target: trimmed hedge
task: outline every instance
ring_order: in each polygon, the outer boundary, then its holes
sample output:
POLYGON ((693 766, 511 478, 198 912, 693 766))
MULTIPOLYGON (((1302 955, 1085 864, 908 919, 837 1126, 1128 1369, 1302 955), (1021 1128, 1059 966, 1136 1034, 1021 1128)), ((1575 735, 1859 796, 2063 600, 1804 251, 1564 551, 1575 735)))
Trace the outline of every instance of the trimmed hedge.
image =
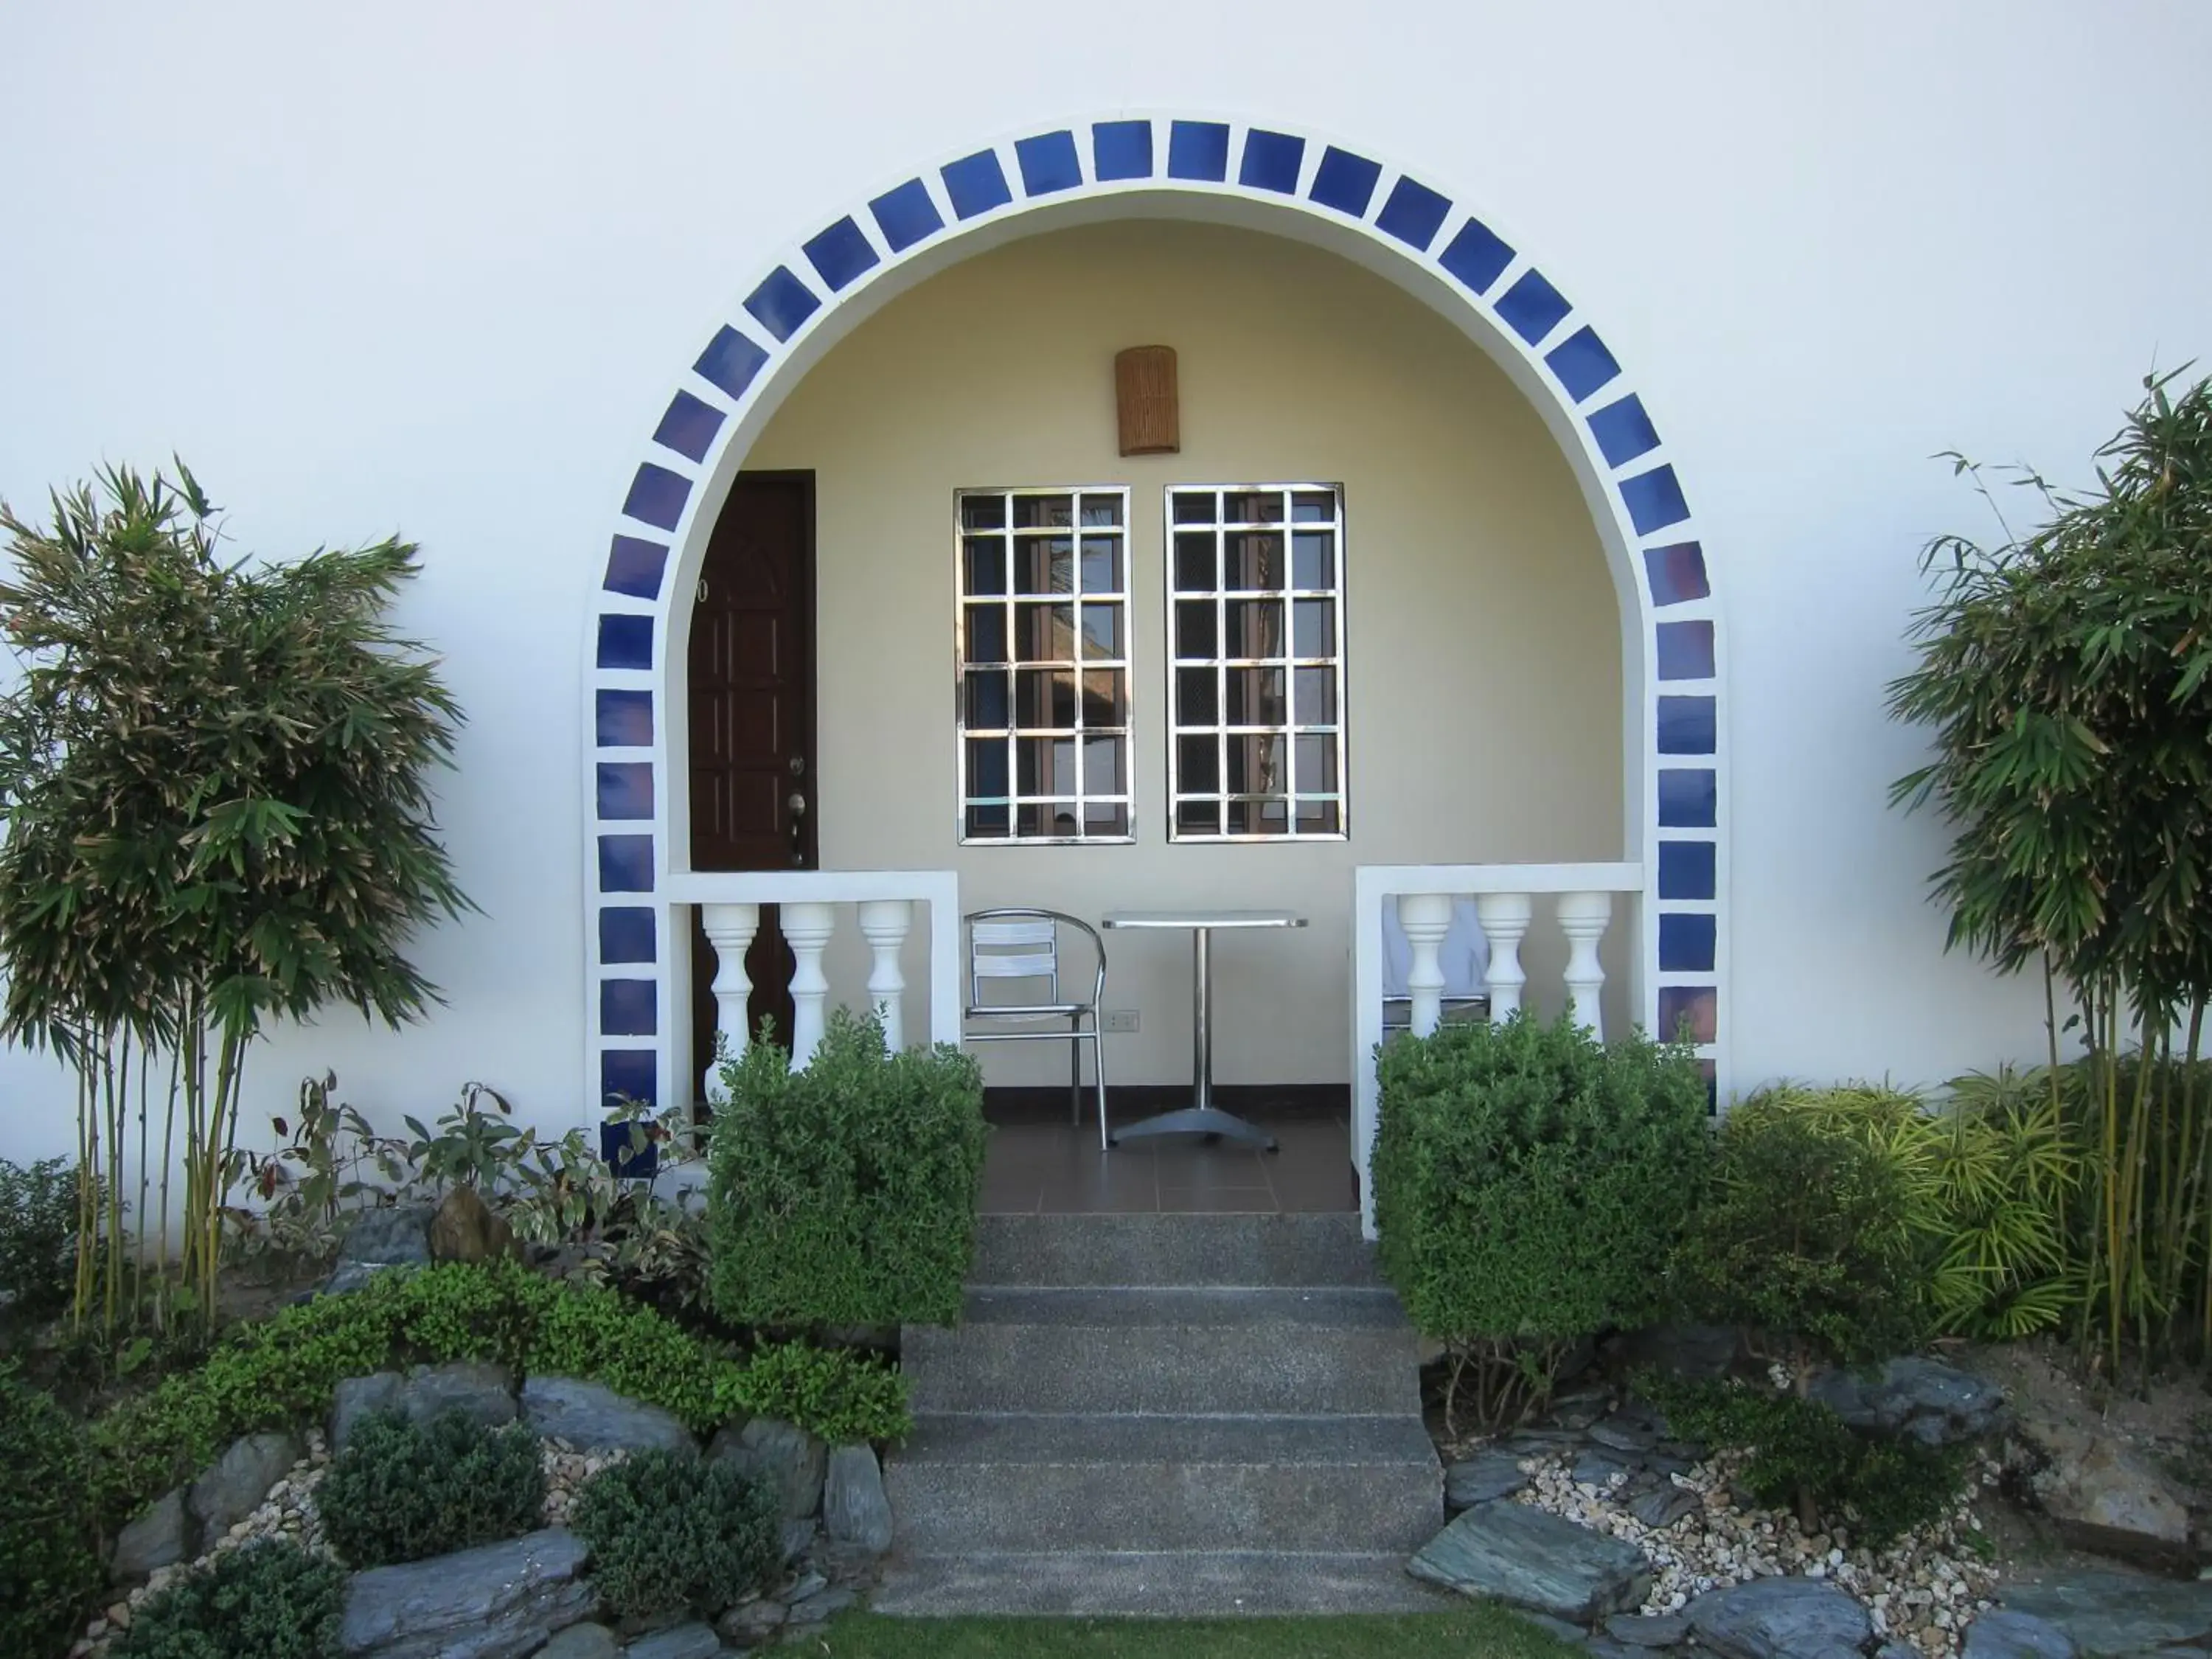
POLYGON ((343 1568, 289 1541, 263 1540, 218 1555, 210 1564, 193 1570, 144 1603, 113 1648, 114 1659, 339 1659, 346 1577, 343 1568))
POLYGON ((456 1411, 418 1425, 399 1413, 371 1413, 356 1425, 346 1446, 334 1456, 317 1494, 329 1540, 343 1559, 356 1570, 414 1561, 520 1536, 543 1525, 545 1483, 538 1437, 519 1424, 493 1430, 456 1411))
POLYGON ((709 1619, 763 1586, 782 1559, 781 1495, 769 1482, 728 1461, 708 1462, 662 1450, 647 1450, 596 1474, 579 1492, 571 1525, 592 1549, 592 1583, 617 1616, 630 1620, 681 1613, 709 1619))
POLYGON ((66 1647, 106 1584, 106 1575, 94 1546, 94 1515, 86 1494, 87 1458, 80 1428, 48 1395, 12 1379, 0 1377, 0 1478, 5 1478, 6 1503, 0 1504, 0 1659, 46 1659, 66 1647))

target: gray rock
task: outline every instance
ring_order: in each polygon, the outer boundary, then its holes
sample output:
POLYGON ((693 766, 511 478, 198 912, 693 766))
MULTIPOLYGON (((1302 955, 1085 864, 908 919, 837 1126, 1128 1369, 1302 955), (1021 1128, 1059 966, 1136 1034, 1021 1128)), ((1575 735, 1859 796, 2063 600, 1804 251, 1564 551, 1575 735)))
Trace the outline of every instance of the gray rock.
POLYGON ((344 1294, 362 1288, 377 1273, 395 1267, 424 1266, 429 1262, 428 1225, 434 1211, 430 1206, 404 1206, 362 1211, 348 1229, 331 1274, 322 1287, 324 1294, 344 1294))
POLYGON ((875 1451, 866 1443, 836 1447, 828 1455, 822 1507, 824 1529, 833 1542, 853 1545, 879 1553, 890 1550, 893 1535, 893 1519, 875 1451))
POLYGON ((1967 1629, 1964 1646, 1965 1659, 2076 1659, 2077 1647, 2063 1629, 2031 1613, 2002 1607, 1980 1614, 1967 1629))
POLYGON ((696 1453, 698 1442, 681 1421, 664 1408, 634 1401, 598 1384, 563 1376, 533 1376, 524 1382, 520 1400, 522 1420, 541 1436, 562 1439, 580 1449, 611 1449, 635 1451, 659 1449, 696 1453))
POLYGON ((831 1588, 791 1607, 788 1623, 795 1626, 821 1623, 854 1605, 858 1600, 857 1593, 847 1587, 831 1588))
POLYGON ((1593 1449, 1582 1454, 1572 1467, 1571 1477, 1577 1484, 1588 1484, 1603 1490, 1609 1486, 1615 1477, 1625 1477, 1636 1472, 1632 1464, 1606 1450, 1593 1449))
POLYGON ((1524 1612, 1519 1615, 1523 1621, 1562 1641, 1579 1644, 1588 1643, 1590 1632, 1580 1626, 1542 1613, 1524 1612))
POLYGON ((794 1606, 808 1598, 820 1594, 830 1586, 827 1577, 818 1571, 810 1571, 801 1576, 785 1594, 784 1598, 787 1604, 794 1606))
POLYGON ((374 1569, 351 1576, 342 1626, 342 1645, 348 1655, 374 1655, 379 1659, 520 1659, 540 1648, 552 1634, 588 1617, 597 1607, 597 1593, 582 1576, 588 1552, 581 1540, 565 1529, 553 1528, 513 1540, 416 1563, 374 1569))
POLYGON ((613 1632, 605 1626, 595 1623, 574 1624, 557 1633, 538 1654, 535 1659, 618 1659, 622 1649, 613 1632))
POLYGON ((362 1416, 399 1409, 399 1396, 406 1379, 400 1372, 381 1371, 371 1375, 342 1380, 337 1385, 327 1428, 332 1450, 343 1449, 362 1416))
POLYGON ((410 1372, 400 1392, 399 1407, 411 1419, 421 1423, 454 1410, 483 1426, 496 1428, 518 1420, 514 1376, 502 1366, 479 1363, 457 1362, 442 1365, 418 1367, 410 1372))
POLYGON ((1607 1620, 1604 1627, 1607 1636, 1630 1647, 1650 1649, 1672 1647, 1681 1644, 1689 1636, 1689 1622, 1686 1615, 1679 1613, 1660 1615, 1619 1614, 1607 1620))
POLYGON ((1519 1459, 1502 1451, 1487 1450, 1449 1466, 1445 1472, 1445 1504, 1448 1510, 1457 1511, 1475 1504, 1511 1496, 1528 1486, 1530 1478, 1519 1468, 1519 1459))
POLYGON ((2047 1422, 2022 1428, 2049 1461, 2031 1478, 2031 1487, 2065 1540, 2079 1547, 2160 1565, 2191 1565, 2188 1507, 2160 1468, 2105 1431, 2047 1422))
POLYGON ((1738 1334, 1733 1327, 1682 1323, 1660 1325, 1629 1335, 1621 1345, 1620 1357, 1626 1369, 1649 1367, 1671 1375, 1715 1379, 1725 1375, 1734 1360, 1738 1346, 1738 1334))
POLYGON ((1787 1577, 1754 1580, 1710 1592, 1692 1601, 1686 1612, 1692 1632, 1700 1644, 1731 1659, 1855 1659, 1871 1637, 1871 1626, 1866 1609, 1838 1585, 1826 1581, 1787 1577))
POLYGON ((714 1659, 722 1652, 720 1639, 714 1628, 702 1622, 690 1622, 635 1639, 626 1650, 629 1659, 714 1659))
POLYGON ((2060 1630, 2087 1659, 2108 1659, 2184 1644, 2202 1643, 2212 1635, 2212 1582, 2177 1582, 2106 1571, 2039 1584, 2008 1587, 2001 1595, 2005 1610, 2033 1616, 2060 1630))
POLYGON ((794 1522, 818 1513, 826 1470, 827 1449, 821 1441, 795 1426, 776 1419, 756 1418, 734 1432, 726 1428, 717 1433, 708 1449, 710 1458, 729 1460, 775 1483, 783 1495, 785 1516, 794 1522))
POLYGON ((1628 1611, 1639 1605, 1652 1584, 1652 1567, 1640 1550, 1627 1543, 1592 1532, 1528 1505, 1506 1501, 1480 1504, 1465 1510, 1413 1557, 1407 1569, 1413 1576, 1469 1595, 1492 1599, 1586 1626, 1611 1613, 1628 1611))
POLYGON ((180 1486, 168 1492, 126 1525, 118 1534, 111 1566, 118 1581, 143 1580, 158 1568, 184 1561, 192 1554, 185 1489, 180 1486))
POLYGON ((782 1530, 783 1559, 787 1564, 799 1559, 814 1544, 818 1529, 814 1520, 811 1517, 784 1521, 782 1530))
POLYGON ((1875 1649, 1873 1659, 1922 1659, 1918 1650, 1907 1644, 1893 1640, 1883 1644, 1875 1649))
POLYGON ((213 1541, 260 1506, 272 1486, 304 1455, 304 1448, 295 1436, 282 1432, 266 1432, 241 1437, 229 1447, 217 1462, 191 1483, 187 1502, 203 1540, 213 1541))
POLYGON ((1632 1516, 1648 1528, 1664 1530, 1700 1510, 1700 1501, 1693 1492, 1669 1484, 1656 1486, 1631 1498, 1627 1507, 1632 1516))
POLYGON ((1619 1452, 1634 1455, 1650 1452, 1661 1437, 1655 1427, 1632 1416, 1618 1413, 1591 1425, 1586 1432, 1588 1440, 1595 1445, 1619 1452))
POLYGON ((2001 1426, 2007 1414, 2003 1393, 1996 1384, 1933 1358, 1910 1356, 1893 1359, 1872 1371, 1827 1370, 1811 1381, 1809 1396, 1832 1407, 1849 1425, 1860 1430, 1903 1434, 1932 1446, 1977 1438, 2001 1426))
POLYGON ((744 1648, 765 1640, 785 1623, 787 1611, 784 1603, 775 1599, 760 1598, 726 1611, 716 1620, 716 1628, 726 1642, 744 1648))

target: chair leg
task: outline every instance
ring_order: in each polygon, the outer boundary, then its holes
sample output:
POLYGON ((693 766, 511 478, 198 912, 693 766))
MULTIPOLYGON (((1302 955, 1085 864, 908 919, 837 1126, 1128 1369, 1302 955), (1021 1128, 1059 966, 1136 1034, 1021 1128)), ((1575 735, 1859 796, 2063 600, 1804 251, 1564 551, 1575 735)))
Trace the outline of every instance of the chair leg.
POLYGON ((1081 1110, 1081 1074, 1080 1058, 1082 1042, 1082 1023, 1080 1014, 1071 1016, 1070 1060, 1071 1064, 1071 1127, 1079 1127, 1081 1110))
POLYGON ((1094 1018, 1092 1030, 1090 1035, 1093 1054, 1095 1086, 1097 1094, 1100 1146, 1102 1152, 1109 1149, 1109 1139, 1103 1058, 1103 1036, 1094 1018))

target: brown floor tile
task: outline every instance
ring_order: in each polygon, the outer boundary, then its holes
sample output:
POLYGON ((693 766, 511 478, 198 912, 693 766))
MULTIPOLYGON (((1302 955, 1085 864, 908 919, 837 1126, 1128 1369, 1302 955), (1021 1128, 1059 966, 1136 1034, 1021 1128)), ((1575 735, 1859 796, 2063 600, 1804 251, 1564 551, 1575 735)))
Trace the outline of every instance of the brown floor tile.
POLYGON ((1099 1212, 1341 1211, 1356 1208, 1356 1187, 1349 1164, 1348 1130, 1342 1120, 1308 1115, 1264 1122, 1281 1148, 1271 1154, 1234 1142, 1212 1143, 1182 1136, 1144 1139, 1101 1153, 1094 1123, 1073 1130, 1064 1122, 1022 1122, 994 1127, 988 1146, 981 1208, 988 1212, 1099 1212))
POLYGON ((1275 1213, 1280 1208, 1271 1189, 1261 1188, 1186 1188, 1162 1187, 1158 1207, 1164 1213, 1275 1213))

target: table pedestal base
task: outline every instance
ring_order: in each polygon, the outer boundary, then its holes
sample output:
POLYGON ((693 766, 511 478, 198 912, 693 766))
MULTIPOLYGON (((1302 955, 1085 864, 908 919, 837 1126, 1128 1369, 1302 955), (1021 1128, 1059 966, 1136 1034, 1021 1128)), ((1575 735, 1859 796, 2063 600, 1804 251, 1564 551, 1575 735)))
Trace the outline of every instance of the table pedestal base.
POLYGON ((1220 1136, 1273 1152, 1279 1151, 1277 1140, 1261 1128, 1221 1109, 1209 1105, 1173 1110, 1121 1128, 1109 1137, 1109 1146, 1118 1146, 1123 1141, 1177 1133, 1200 1133, 1220 1136))

